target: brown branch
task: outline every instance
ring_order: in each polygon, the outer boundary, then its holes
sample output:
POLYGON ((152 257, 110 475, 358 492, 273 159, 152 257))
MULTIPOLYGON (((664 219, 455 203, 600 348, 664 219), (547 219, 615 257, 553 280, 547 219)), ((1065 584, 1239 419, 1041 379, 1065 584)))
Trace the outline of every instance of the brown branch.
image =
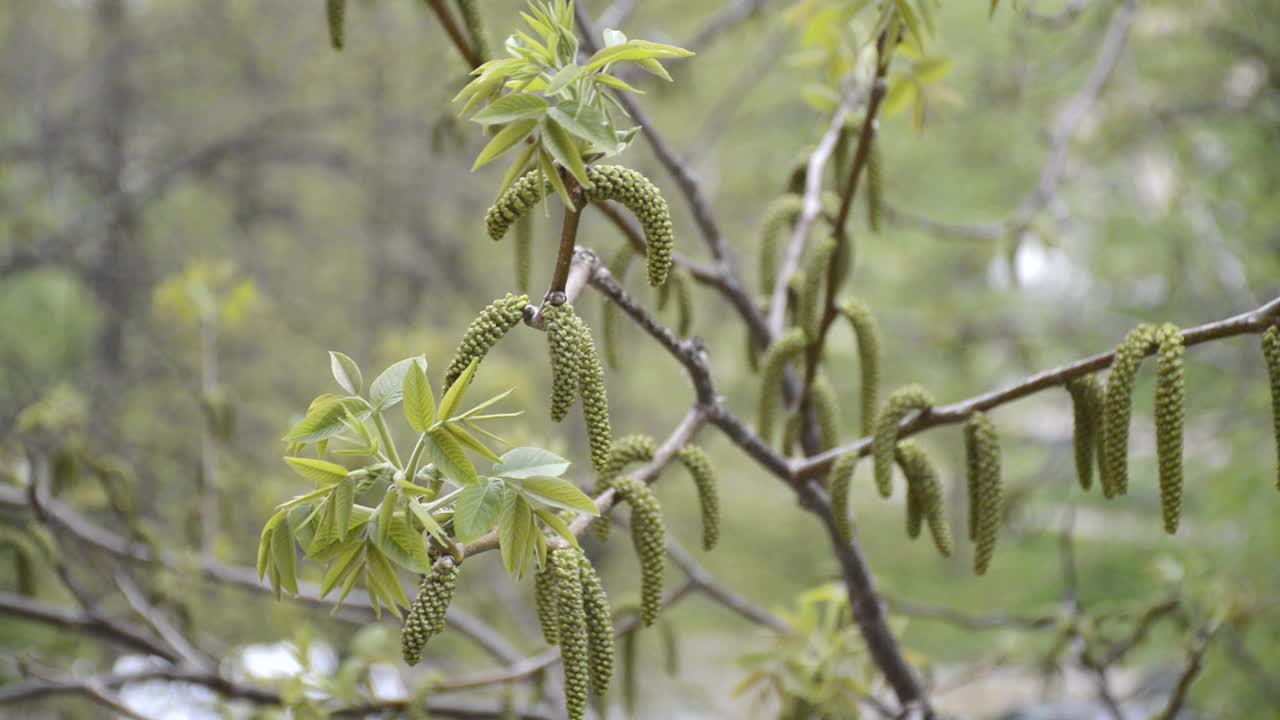
POLYGON ((1208 649, 1210 643, 1217 631, 1217 627, 1209 628, 1202 627, 1195 633, 1185 669, 1180 675, 1177 683, 1165 709, 1158 717, 1162 720, 1175 720, 1179 717, 1189 691, 1192 684, 1202 670, 1204 656, 1208 649))
POLYGON ((449 9, 445 5, 444 0, 427 0, 427 4, 431 8, 454 46, 467 64, 473 69, 481 65, 483 61, 467 41, 463 32, 449 9))
POLYGON ((87 610, 74 610, 53 605, 16 594, 0 591, 0 613, 106 639, 127 647, 170 660, 176 660, 178 656, 163 645, 153 639, 141 628, 117 621, 106 621, 103 617, 87 610))
MULTIPOLYGON (((1063 366, 1040 372, 1010 387, 989 392, 947 405, 933 407, 905 418, 898 428, 898 437, 903 438, 934 427, 964 422, 976 411, 987 411, 1109 367, 1114 359, 1112 351, 1088 357, 1063 366)), ((1192 346, 1239 335, 1259 333, 1280 320, 1280 296, 1252 311, 1222 320, 1186 329, 1182 333, 1185 345, 1192 346)), ((864 455, 869 454, 871 438, 865 437, 793 464, 793 473, 797 479, 815 478, 825 472, 836 458, 845 453, 854 452, 864 455)))
POLYGON ((1061 619, 1053 615, 1020 616, 1003 613, 973 614, 951 608, 919 604, 904 599, 884 597, 885 601, 891 612, 917 619, 938 621, 958 627, 973 630, 988 630, 1013 628, 1031 631, 1047 630, 1057 626, 1061 619))

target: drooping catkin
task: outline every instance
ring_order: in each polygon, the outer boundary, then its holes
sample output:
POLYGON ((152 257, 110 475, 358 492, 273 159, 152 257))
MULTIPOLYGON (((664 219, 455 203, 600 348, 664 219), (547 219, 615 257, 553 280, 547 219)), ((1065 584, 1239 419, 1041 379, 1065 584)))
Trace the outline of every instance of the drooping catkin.
POLYGON ((883 187, 883 167, 882 158, 879 148, 880 143, 873 137, 869 150, 866 168, 867 175, 866 198, 866 206, 868 226, 874 232, 879 233, 884 206, 883 187))
POLYGON ((550 418, 557 422, 563 420, 578 395, 580 363, 579 355, 580 335, 572 305, 565 304, 558 306, 550 306, 544 311, 551 362, 552 378, 552 391, 550 407, 550 418))
POLYGON ((805 338, 802 328, 791 328, 775 340, 766 351, 762 360, 762 372, 758 410, 757 433, 767 442, 771 438, 776 421, 778 396, 782 385, 783 373, 786 362, 803 352, 805 345, 805 338))
POLYGON ((825 481, 829 493, 833 520, 833 526, 839 538, 845 543, 851 539, 851 525, 849 512, 849 491, 853 474, 859 457, 857 452, 849 452, 840 456, 833 462, 825 481))
POLYGON ((607 395, 604 383, 604 372, 589 329, 581 317, 574 317, 579 337, 578 354, 579 369, 578 373, 584 421, 587 429, 593 469, 599 473, 607 464, 612 441, 607 395))
POLYGON ((669 281, 663 288, 670 286, 675 297, 677 317, 676 330, 677 335, 681 337, 688 337, 692 326, 694 303, 692 293, 692 279, 684 269, 677 268, 670 273, 669 281))
POLYGON ((590 659, 591 690, 596 697, 605 697, 613 674, 614 656, 614 639, 611 608, 607 594, 591 562, 583 554, 578 554, 578 559, 590 659))
POLYGON ((514 259, 516 287, 523 293, 527 293, 529 289, 532 264, 532 231, 533 227, 531 219, 526 215, 516 222, 515 237, 514 259))
POLYGON ((779 238, 784 236, 784 231, 792 226, 804 206, 802 195, 788 193, 776 198, 767 205, 760 223, 759 250, 759 281, 763 294, 772 295, 777 272, 779 238))
POLYGON ((410 666, 416 665, 421 659, 423 649, 430 638, 443 630, 448 607, 454 594, 459 569, 449 558, 443 558, 436 563, 430 572, 421 577, 418 593, 402 626, 401 645, 403 659, 410 666))
POLYGON ((480 313, 469 325, 458 345, 446 371, 445 382, 445 389, 452 385, 473 360, 482 360, 492 348, 511 328, 520 323, 523 317, 523 311, 529 300, 527 295, 517 296, 509 293, 502 298, 497 299, 483 309, 480 313))
POLYGON ((572 720, 581 720, 585 713, 590 677, 590 660, 589 637, 583 600, 583 589, 579 562, 580 552, 571 548, 558 548, 551 553, 551 564, 556 580, 560 649, 564 678, 567 716, 572 720))
POLYGON ((828 450, 836 445, 841 435, 839 412, 839 405, 835 389, 827 378, 819 374, 815 379, 810 389, 810 402, 816 416, 819 438, 820 450, 828 450))
POLYGON ((1073 440, 1078 481, 1081 488, 1087 491, 1092 487, 1093 468, 1096 463, 1098 446, 1100 439, 1103 398, 1103 387, 1094 375, 1089 375, 1068 381, 1065 386, 1071 397, 1073 405, 1073 440))
POLYGON ((839 307, 840 312, 849 320, 857 341, 860 371, 860 411, 861 433, 865 436, 874 432, 879 390, 879 335, 878 326, 868 307, 862 301, 851 299, 843 302, 839 307))
POLYGON ((1155 418, 1161 504, 1164 528, 1167 533, 1176 533, 1179 523, 1182 505, 1184 410, 1185 383, 1183 370, 1184 338, 1177 325, 1166 323, 1155 332, 1155 339, 1158 344, 1155 418))
POLYGON ((485 221, 488 234, 495 241, 501 240, 511 225, 524 216, 527 212, 541 201, 548 187, 548 183, 540 170, 531 170, 520 177, 502 194, 486 212, 485 221))
MULTIPOLYGON (((621 366, 621 358, 618 347, 619 341, 618 337, 619 315, 620 311, 615 302, 608 301, 603 304, 602 315, 602 343, 607 365, 611 369, 618 370, 621 366)), ((619 283, 623 282, 631 264, 637 253, 630 244, 624 244, 616 251, 607 264, 608 271, 619 283)))
POLYGON ((1260 340, 1262 353, 1268 372, 1272 404, 1273 420, 1273 429, 1277 451, 1277 488, 1280 489, 1280 326, 1273 325, 1261 334, 1260 340))
POLYGON ((806 279, 801 292, 799 310, 800 324, 808 338, 812 341, 816 339, 820 328, 823 306, 823 291, 828 274, 828 266, 831 262, 836 248, 836 243, 833 237, 827 236, 815 243, 805 259, 804 274, 806 279))
POLYGON ((950 557, 953 547, 953 541, 944 506, 941 487, 936 470, 929 461, 926 454, 914 443, 909 440, 899 443, 896 449, 895 458, 908 483, 908 535, 914 538, 919 534, 920 516, 927 519, 934 544, 939 553, 945 557, 950 557), (910 514, 914 505, 918 517, 913 520, 910 514))
POLYGON ((344 49, 345 41, 345 20, 346 0, 327 0, 327 21, 332 49, 339 50, 344 49))
MULTIPOLYGON (((651 436, 638 434, 632 434, 619 438, 613 442, 604 468, 597 473, 596 493, 607 490, 626 466, 633 463, 643 463, 651 461, 656 453, 657 443, 651 436)), ((602 517, 593 522, 597 538, 602 542, 608 539, 610 526, 607 517, 602 517)))
POLYGON ((1154 331, 1151 325, 1142 324, 1132 330, 1116 349, 1111 371, 1107 380, 1104 398, 1102 443, 1103 451, 1100 473, 1104 494, 1107 498, 1128 494, 1127 458, 1129 431, 1133 400, 1132 396, 1137 370, 1153 339, 1154 331))
POLYGON ((976 410, 965 426, 965 439, 970 509, 970 522, 969 535, 974 544, 974 574, 982 575, 987 571, 995 548, 998 529, 1002 516, 1001 461, 998 435, 993 423, 985 413, 976 410))
POLYGON ((558 618, 556 576, 550 561, 544 567, 535 574, 535 591, 536 609, 544 639, 549 645, 556 645, 559 641, 559 622, 558 618))
POLYGON ((799 436, 802 417, 800 413, 795 412, 788 415, 784 425, 781 447, 784 455, 789 457, 794 453, 799 436))
POLYGON ((589 202, 612 200, 621 203, 637 217, 644 230, 647 246, 647 265, 649 281, 652 286, 659 286, 665 283, 672 264, 673 238, 673 227, 668 206, 659 189, 640 173, 623 166, 587 166, 587 176, 593 185, 585 191, 589 202))
POLYGON ((701 448, 695 445, 687 445, 677 452, 677 458, 689 472, 695 483, 700 504, 703 533, 703 548, 708 551, 714 548, 718 541, 720 520, 719 502, 715 472, 707 455, 701 448))
POLYGON ((912 410, 924 410, 933 405, 933 399, 921 386, 913 384, 895 390, 889 397, 884 408, 876 422, 872 440, 871 453, 873 458, 875 483, 881 496, 888 498, 892 493, 892 477, 899 422, 912 410))
POLYGON ((631 507, 631 531, 633 544, 641 566, 641 618, 644 625, 649 626, 655 622, 661 609, 663 578, 665 571, 665 530, 660 505, 650 486, 639 480, 629 477, 615 481, 614 487, 631 507))
POLYGON ((457 0, 459 11, 468 35, 474 55, 479 61, 483 62, 489 59, 490 52, 487 38, 484 28, 482 18, 479 13, 476 0, 457 0))

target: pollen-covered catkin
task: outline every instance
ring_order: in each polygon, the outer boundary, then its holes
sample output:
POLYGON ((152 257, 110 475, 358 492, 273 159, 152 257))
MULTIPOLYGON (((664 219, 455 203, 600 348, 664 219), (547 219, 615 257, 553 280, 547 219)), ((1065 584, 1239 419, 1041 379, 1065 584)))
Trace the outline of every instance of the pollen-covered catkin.
POLYGON ((580 363, 579 357, 580 335, 572 305, 565 304, 560 306, 550 306, 545 310, 546 332, 550 352, 552 376, 552 391, 550 407, 550 418, 557 422, 563 420, 578 395, 580 363))
POLYGON ((430 638, 443 630, 447 610, 455 590, 459 568, 449 559, 442 559, 432 568, 431 572, 422 576, 418 593, 402 626, 401 640, 403 657, 408 666, 416 665, 421 659, 423 649, 430 638))
POLYGON ((1134 383, 1139 366, 1153 339, 1154 330, 1152 326, 1144 324, 1133 329, 1117 347, 1105 390, 1102 435, 1103 451, 1100 472, 1104 494, 1107 498, 1128 494, 1127 457, 1130 421, 1132 410, 1134 383))
POLYGON ((578 559, 588 640, 592 692, 600 699, 606 695, 613 674, 614 656, 614 639, 611 608, 607 594, 591 562, 580 553, 578 559))
POLYGON ((640 221, 646 235, 648 277, 651 285, 659 286, 665 283, 672 264, 673 238, 673 227, 668 206, 659 189, 640 173, 621 166, 587 166, 587 176, 593 185, 585 191, 587 199, 592 202, 611 200, 619 202, 630 210, 640 221))
POLYGON ((615 481, 614 487, 632 508, 631 529, 633 544, 641 566, 641 618, 644 625, 649 626, 655 622, 661 609, 663 578, 665 571, 665 530, 660 505, 650 486, 639 480, 629 477, 615 481))
POLYGON ((574 317, 579 337, 578 353, 579 369, 578 374, 584 420, 587 430, 593 469, 598 473, 606 467, 612 443, 612 439, 607 396, 604 383, 604 373, 589 329, 581 317, 574 317))
POLYGON ((1068 381, 1065 386, 1071 397, 1073 405, 1073 440, 1078 481, 1081 488, 1087 491, 1092 487, 1093 469, 1096 462, 1097 448, 1100 438, 1103 397, 1102 385, 1095 376, 1089 375, 1068 381))
POLYGON ((483 309, 480 313, 469 325, 460 342, 446 371, 445 389, 452 385, 473 360, 482 360, 488 352, 508 331, 522 320, 523 311, 529 300, 527 295, 517 296, 509 293, 502 298, 497 299, 483 309))
POLYGON ((695 482, 701 511, 703 532, 703 546, 705 550, 712 550, 718 542, 720 517, 717 484, 714 470, 709 459, 704 451, 696 445, 687 445, 677 452, 677 457, 688 471, 695 482))
POLYGON ((559 625, 557 603, 556 575, 549 561, 546 566, 535 574, 535 593, 536 609, 544 639, 549 645, 556 645, 559 641, 559 625))
POLYGON ((782 382, 785 364, 804 350, 806 337, 800 328, 792 328, 781 335, 767 349, 762 360, 762 377, 760 385, 761 391, 758 408, 757 433, 767 442, 771 438, 776 419, 778 397, 782 382))
POLYGON ((557 610, 561 656, 564 678, 567 716, 572 720, 581 720, 585 713, 590 677, 590 661, 589 640, 583 598, 583 589, 579 564, 579 551, 569 548, 558 548, 551 553, 551 565, 556 578, 557 598, 557 610))
POLYGON ((805 260, 805 283, 802 287, 799 306, 800 324, 809 340, 815 340, 819 331, 823 307, 823 290, 828 273, 828 266, 831 262, 836 248, 836 243, 833 237, 827 236, 815 243, 805 260))
POLYGON ((1272 404, 1273 420, 1273 428, 1277 451, 1277 488, 1280 489, 1280 327, 1273 325, 1263 332, 1260 339, 1262 352, 1268 372, 1272 404))
POLYGON ((927 520, 935 547, 943 557, 950 557, 953 547, 953 541, 943 502, 941 487, 937 473, 927 456, 915 443, 909 440, 900 442, 896 449, 895 458, 907 480, 908 488, 908 534, 914 538, 919 533, 919 518, 914 521, 916 531, 912 532, 911 508, 913 504, 920 515, 927 520))
POLYGON ((879 390, 879 335, 878 326, 868 307, 861 301, 851 298, 840 305, 839 310, 849 321, 856 337, 860 369, 860 411, 861 433, 865 436, 874 432, 879 390))
POLYGON ((778 241, 786 229, 790 228, 803 208, 803 197, 796 194, 787 194, 777 197, 767 205, 761 220, 759 258, 759 280, 763 293, 767 295, 772 294, 777 273, 778 249, 778 241))
POLYGON ((974 574, 983 575, 988 568, 995 548, 998 529, 1002 515, 1001 462, 998 436, 994 424, 984 412, 976 411, 965 426, 965 438, 970 504, 970 538, 974 543, 974 574))
POLYGON ((457 0, 460 14, 467 31, 475 57, 482 62, 489 59, 489 47, 482 20, 478 10, 476 0, 457 0))
POLYGON ((1164 528, 1168 534, 1176 533, 1179 523, 1182 505, 1184 410, 1185 386, 1183 372, 1184 338, 1179 328, 1166 322, 1154 334, 1158 344, 1155 418, 1161 504, 1164 528))
MULTIPOLYGON (((619 308, 616 303, 609 301, 603 304, 602 315, 602 343, 607 365, 611 369, 618 370, 621 366, 621 359, 618 347, 619 308)), ((630 244, 624 244, 616 251, 607 264, 608 272, 621 284, 624 280, 631 264, 637 254, 630 244)))
POLYGON ((819 375, 815 379, 810 389, 810 402, 816 416, 819 435, 820 450, 827 450, 835 446, 841 436, 839 412, 839 406, 835 389, 825 376, 819 375))
POLYGON ((345 18, 346 0, 327 0, 327 19, 332 49, 341 50, 345 44, 345 18))
POLYGON ((488 234, 495 241, 501 240, 511 225, 522 217, 544 197, 548 184, 540 170, 531 170, 520 177, 504 192, 486 212, 485 221, 488 234))
POLYGON ((830 498, 833 526, 839 538, 845 543, 851 539, 851 526, 849 512, 849 491, 852 477, 859 457, 857 452, 849 452, 840 456, 833 462, 826 479, 826 484, 830 498))
POLYGON ((877 421, 872 441, 871 452, 873 458, 875 482, 880 496, 888 498, 892 493, 892 479, 898 423, 912 410, 925 410, 933 404, 933 399, 921 386, 913 384, 895 390, 889 397, 877 421))

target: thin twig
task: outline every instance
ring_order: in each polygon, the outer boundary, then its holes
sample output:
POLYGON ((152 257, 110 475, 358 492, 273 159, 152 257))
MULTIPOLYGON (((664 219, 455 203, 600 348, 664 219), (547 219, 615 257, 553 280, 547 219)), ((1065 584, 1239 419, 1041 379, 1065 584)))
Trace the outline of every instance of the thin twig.
POLYGON ((443 0, 427 0, 428 5, 433 11, 454 46, 467 64, 473 69, 479 66, 483 61, 466 40, 464 33, 443 0))
POLYGON ((1185 704, 1186 698, 1192 684, 1202 670, 1204 656, 1208 649, 1210 643, 1217 631, 1218 627, 1208 628, 1203 627, 1196 630, 1186 665, 1179 677, 1178 681, 1165 709, 1158 717, 1162 720, 1176 720, 1185 704))

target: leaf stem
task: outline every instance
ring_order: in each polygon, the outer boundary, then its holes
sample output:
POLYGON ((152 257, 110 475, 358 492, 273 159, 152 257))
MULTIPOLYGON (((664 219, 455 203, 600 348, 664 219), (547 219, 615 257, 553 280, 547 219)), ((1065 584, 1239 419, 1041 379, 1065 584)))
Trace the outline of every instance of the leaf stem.
POLYGON ((424 450, 427 439, 427 435, 425 432, 420 434, 419 438, 410 455, 404 470, 405 479, 412 483, 416 475, 422 454, 424 450))
POLYGON ((385 449, 388 461, 397 469, 403 468, 398 452, 385 421, 380 411, 375 410, 372 414, 374 422, 379 434, 381 442, 385 449))

